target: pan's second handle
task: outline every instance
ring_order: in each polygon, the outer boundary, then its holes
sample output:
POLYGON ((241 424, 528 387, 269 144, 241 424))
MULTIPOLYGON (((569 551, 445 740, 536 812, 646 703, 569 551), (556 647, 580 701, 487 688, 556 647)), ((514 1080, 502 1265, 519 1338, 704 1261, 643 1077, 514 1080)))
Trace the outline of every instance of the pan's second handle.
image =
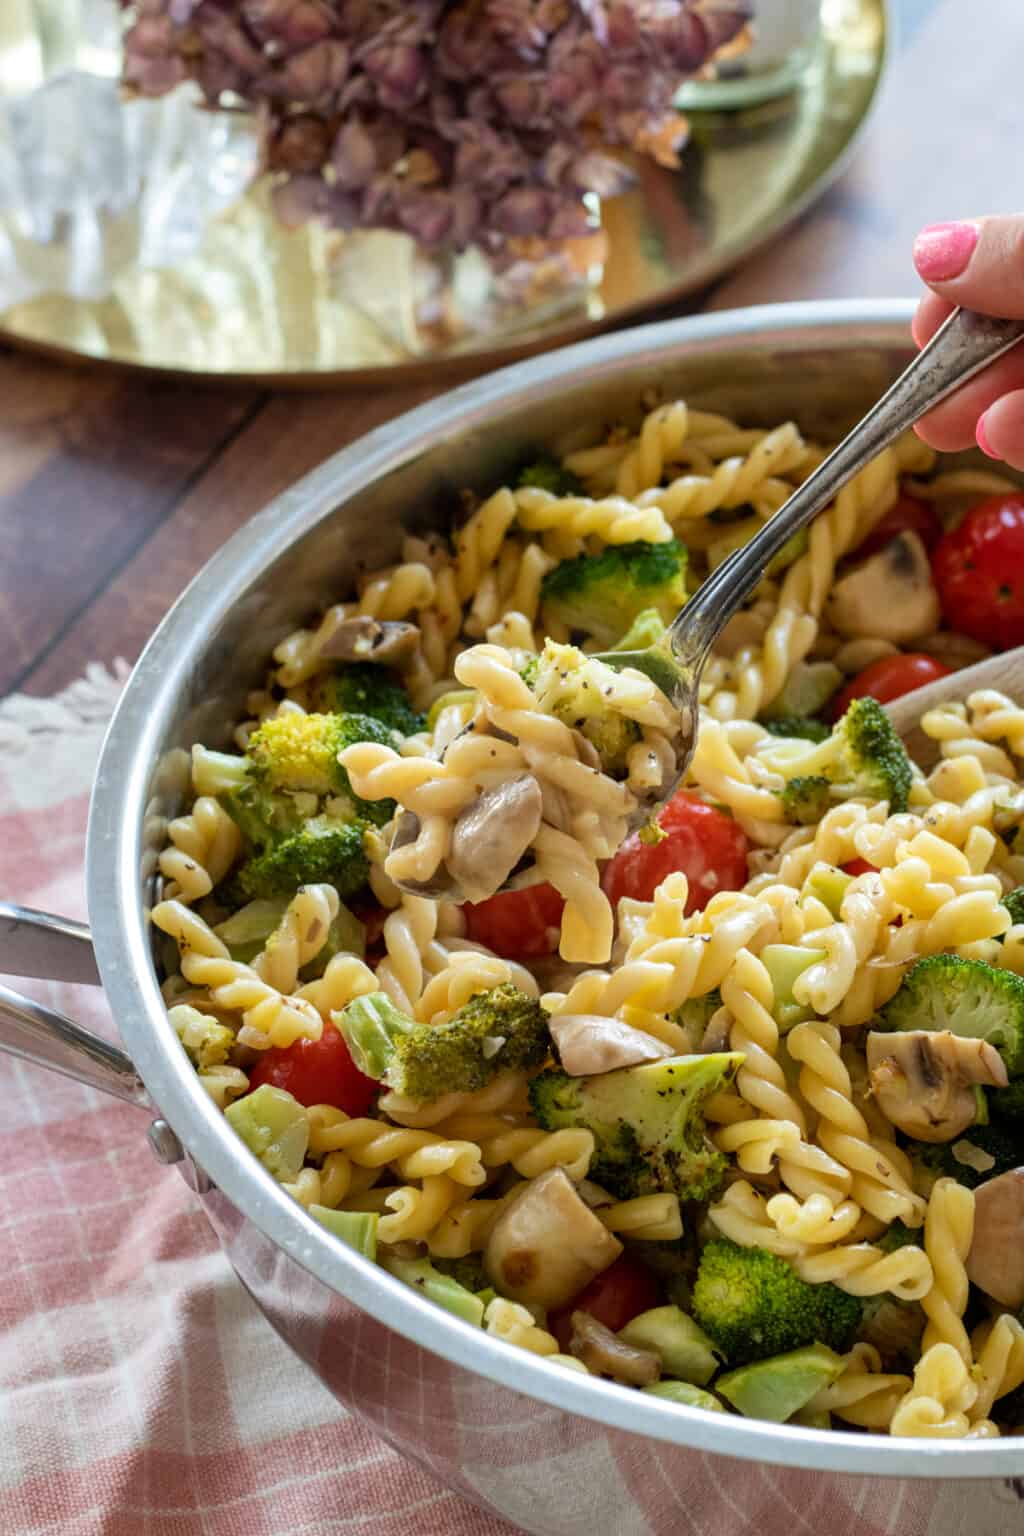
MULTIPOLYGON (((143 1083, 126 1053, 53 1009, 0 985, 0 1050, 48 1068, 142 1108, 151 1108, 143 1083)), ((0 974, 98 985, 100 980, 88 929, 81 923, 30 909, 0 902, 0 974)))
POLYGON ((152 1108, 143 1083, 126 1053, 54 1010, 0 985, 0 1051, 48 1068, 142 1108, 152 1108))
POLYGON ((12 904, 0 902, 0 974, 99 985, 100 980, 88 928, 83 923, 12 904))

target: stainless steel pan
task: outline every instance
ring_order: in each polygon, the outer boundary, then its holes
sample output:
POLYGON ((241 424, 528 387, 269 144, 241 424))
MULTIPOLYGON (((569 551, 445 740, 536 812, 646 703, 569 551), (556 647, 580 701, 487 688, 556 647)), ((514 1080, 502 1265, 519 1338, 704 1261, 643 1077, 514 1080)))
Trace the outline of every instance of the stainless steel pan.
POLYGON ((1003 1479, 1005 1522, 1013 1520, 1012 1478, 1024 1473, 1024 1440, 916 1443, 850 1433, 785 1428, 684 1409, 560 1369, 473 1331, 336 1242, 297 1206, 245 1151, 200 1087, 165 1018, 145 911, 154 898, 155 860, 166 820, 180 809, 193 739, 221 745, 279 637, 346 591, 357 567, 394 558, 402 527, 443 524, 454 515, 462 487, 488 489, 533 445, 572 446, 596 422, 641 414, 641 397, 651 389, 769 426, 793 414, 807 432, 830 439, 848 427, 908 360, 910 305, 897 302, 792 305, 715 314, 615 334, 508 368, 407 414, 333 457, 246 525, 197 577, 160 626, 128 682, 104 746, 92 800, 87 854, 91 934, 51 918, 0 919, 0 970, 95 981, 93 955, 128 1054, 118 1052, 11 993, 0 994, 0 1045, 147 1107, 154 1154, 179 1167, 197 1193, 236 1271, 274 1326, 338 1396, 396 1445, 472 1498, 533 1532, 564 1536, 604 1531, 636 1536, 681 1528, 682 1508, 699 1496, 707 1529, 728 1530, 735 1517, 728 1495, 731 1456, 793 1468, 783 1480, 787 1499, 820 1498, 822 1477, 854 1508, 863 1477, 1003 1479))

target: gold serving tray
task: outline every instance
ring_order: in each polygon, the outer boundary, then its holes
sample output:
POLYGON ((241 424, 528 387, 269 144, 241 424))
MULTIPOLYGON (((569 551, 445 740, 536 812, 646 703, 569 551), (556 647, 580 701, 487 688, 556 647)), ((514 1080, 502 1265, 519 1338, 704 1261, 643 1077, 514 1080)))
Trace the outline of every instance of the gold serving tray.
POLYGON ((128 267, 117 276, 110 297, 86 302, 50 291, 0 312, 0 339, 69 360, 87 359, 163 373, 257 382, 277 388, 363 385, 401 377, 403 382, 458 377, 585 335, 702 289, 797 217, 840 174, 875 102, 886 58, 888 33, 885 0, 826 0, 823 47, 802 88, 783 99, 738 112, 688 112, 692 133, 679 171, 639 163, 635 187, 601 208, 609 245, 601 279, 571 303, 515 313, 484 333, 456 338, 418 326, 410 317, 410 277, 401 242, 384 235, 337 236, 318 227, 288 233, 275 222, 260 184, 209 226, 197 251, 171 269, 128 267))

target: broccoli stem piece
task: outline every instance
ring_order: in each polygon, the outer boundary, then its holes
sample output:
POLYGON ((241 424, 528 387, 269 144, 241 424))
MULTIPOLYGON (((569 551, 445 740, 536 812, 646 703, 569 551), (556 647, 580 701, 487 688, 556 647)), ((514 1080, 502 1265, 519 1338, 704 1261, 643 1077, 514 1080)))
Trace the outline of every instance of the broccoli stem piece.
POLYGON ((809 780, 804 793, 824 797, 827 791, 828 800, 863 798, 888 801, 890 813, 906 811, 913 773, 906 751, 882 706, 869 696, 855 699, 824 742, 801 750, 781 745, 766 755, 766 760, 785 775, 786 781, 809 780))
POLYGON ((577 476, 565 468, 555 459, 549 456, 541 456, 521 470, 516 481, 517 488, 538 488, 560 497, 585 495, 585 486, 577 476))
POLYGON ((619 1331, 618 1337, 635 1348, 649 1350, 659 1356, 664 1374, 701 1387, 706 1386, 718 1369, 719 1357, 711 1340, 690 1316, 673 1304, 649 1310, 636 1316, 619 1331))
POLYGON ((719 1399, 713 1394, 684 1381, 674 1380, 663 1380, 641 1388, 644 1393, 684 1406, 703 1409, 705 1411, 723 1413, 727 1411, 719 1399))
POLYGON ((641 542, 608 547, 598 555, 582 555, 562 562, 544 576, 540 593, 546 614, 564 623, 570 631, 580 630, 591 636, 602 648, 608 648, 624 636, 641 613, 652 609, 668 625, 685 602, 687 596, 685 584, 686 551, 676 539, 655 544, 641 542))
POLYGON ((683 1199, 705 1199, 717 1189, 727 1164, 724 1156, 706 1139, 703 1107, 708 1097, 730 1084, 744 1058, 741 1053, 712 1053, 671 1058, 589 1077, 572 1077, 558 1070, 546 1070, 531 1082, 530 1096, 534 1114, 546 1130, 580 1126, 592 1130, 596 1144, 590 1176, 621 1199, 659 1191, 673 1191, 683 1199))
POLYGON ((802 1409, 825 1387, 832 1384, 843 1371, 844 1363, 840 1356, 821 1344, 811 1345, 753 1363, 746 1364, 720 1377, 716 1384, 717 1390, 745 1416, 778 1423, 785 1422, 802 1409))
POLYGON ((377 1249, 377 1228, 380 1217, 375 1213, 353 1212, 340 1211, 314 1204, 309 1207, 309 1214, 324 1227, 368 1260, 375 1261, 377 1249))
POLYGON ((415 1100, 429 1102, 449 1092, 469 1092, 483 1087, 506 1069, 531 1070, 546 1060, 551 1046, 547 1015, 542 1006, 507 982, 473 997, 444 1024, 433 1026, 416 1023, 400 1012, 384 993, 373 993, 354 999, 342 1012, 332 1015, 360 1072, 415 1100))
POLYGON ((311 682, 311 701, 315 708, 326 713, 375 718, 393 735, 403 739, 424 729, 424 716, 413 708, 407 691, 397 675, 386 667, 370 662, 343 664, 336 672, 323 675, 311 682))
POLYGON ((233 1129, 268 1170, 280 1183, 293 1182, 303 1165, 309 1138, 308 1117, 304 1108, 288 1091, 263 1083, 250 1093, 236 1100, 225 1109, 225 1116, 233 1129))
POLYGON ((474 1326, 482 1326, 485 1304, 481 1298, 466 1289, 450 1276, 443 1274, 426 1258, 412 1259, 389 1256, 381 1259, 382 1266, 391 1274, 409 1286, 422 1292, 429 1300, 474 1326))

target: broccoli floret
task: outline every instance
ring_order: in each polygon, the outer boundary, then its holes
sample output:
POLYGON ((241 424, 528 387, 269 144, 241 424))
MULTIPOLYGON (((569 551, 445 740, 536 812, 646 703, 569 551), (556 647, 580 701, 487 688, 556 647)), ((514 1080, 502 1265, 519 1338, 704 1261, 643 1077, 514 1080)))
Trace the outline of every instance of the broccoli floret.
POLYGON ((815 743, 825 742, 830 737, 830 727, 824 722, 812 717, 786 716, 777 718, 762 720, 758 722, 772 734, 779 737, 794 739, 802 739, 815 743))
POLYGON ((977 960, 939 953, 920 960, 908 971, 894 997, 884 1007, 873 1024, 876 1029, 894 1031, 950 1031, 959 1037, 983 1039, 1000 1051, 1010 1077, 1024 1073, 1024 978, 977 960))
POLYGON ((200 1071, 225 1062, 235 1042, 234 1032, 216 1019, 187 1004, 179 1004, 169 1010, 168 1017, 192 1064, 200 1071))
POLYGON ((532 1070, 547 1058, 551 1045, 547 1014, 537 1001, 528 997, 508 982, 473 997, 445 1023, 433 1026, 415 1023, 394 1006, 385 993, 374 993, 355 999, 335 1018, 357 1066, 365 1075, 385 1083, 388 1088, 418 1101, 431 1101, 448 1092, 470 1092, 483 1087, 505 1069, 532 1070))
POLYGON ((297 831, 274 841, 246 861, 237 873, 235 885, 244 900, 290 896, 302 885, 325 882, 332 884, 343 901, 365 886, 369 873, 369 863, 363 845, 363 824, 321 815, 310 819, 297 831))
POLYGON ((687 1200, 707 1198, 718 1188, 727 1160, 706 1138, 703 1105, 709 1096, 730 1085, 744 1057, 738 1052, 674 1057, 589 1077, 572 1077, 557 1069, 541 1073, 530 1085, 530 1101, 537 1120, 547 1131, 579 1126, 592 1130, 596 1144, 590 1176, 621 1199, 668 1190, 687 1200))
POLYGON ((895 1251, 905 1246, 917 1244, 920 1239, 920 1232, 916 1232, 909 1228, 900 1219, 891 1223, 884 1232, 876 1241, 876 1245, 886 1253, 895 1251))
POLYGON ((713 1239, 703 1247, 691 1305, 696 1320, 733 1365, 761 1359, 817 1342, 842 1353, 848 1346, 861 1319, 862 1303, 830 1283, 812 1284, 803 1281, 786 1261, 758 1247, 743 1247, 724 1239, 713 1239))
POLYGON ((988 1125, 973 1125, 958 1139, 950 1143, 912 1143, 909 1147, 915 1165, 932 1180, 942 1177, 951 1177, 972 1190, 989 1179, 1021 1166, 1024 1159, 1024 1139, 1018 1126, 1006 1121, 988 1125))
MULTIPOLYGON (((1002 904, 1008 912, 1013 925, 1024 923, 1024 886, 1019 886, 1002 897, 1002 904)), ((999 940, 1002 942, 1002 935, 999 940)))
POLYGON ((541 593, 546 613, 573 630, 581 630, 607 648, 622 637, 643 610, 653 609, 669 624, 686 600, 685 578, 686 550, 676 539, 660 543, 641 542, 609 547, 597 555, 583 555, 561 562, 543 578, 541 593))
POLYGON ((382 723, 391 733, 403 739, 423 730, 426 718, 412 707, 407 691, 396 674, 389 669, 372 663, 355 663, 342 666, 337 672, 319 676, 309 683, 311 702, 315 708, 327 712, 374 718, 382 723))
POLYGON ((542 489, 558 496, 577 496, 585 494, 584 484, 575 474, 564 468, 553 458, 543 456, 522 469, 516 481, 517 487, 542 489))
POLYGON ((353 714, 309 714, 287 713, 266 721, 250 738, 247 755, 252 779, 275 790, 308 792, 324 796, 345 796, 359 816, 378 825, 384 825, 393 815, 395 807, 392 801, 363 801, 353 793, 347 772, 338 761, 339 752, 358 742, 371 742, 388 746, 392 745, 391 731, 381 721, 369 715, 353 714))
POLYGON ((781 746, 770 754, 772 767, 780 767, 786 778, 823 779, 828 781, 830 800, 844 800, 856 797, 887 801, 891 813, 905 812, 912 780, 912 769, 904 747, 882 706, 873 698, 863 697, 853 701, 832 730, 827 740, 806 750, 785 751, 781 746))
POLYGON ((820 821, 832 804, 830 780, 821 774, 790 778, 778 793, 786 820, 799 825, 811 825, 820 821))
POLYGON ((575 647, 547 640, 532 674, 531 686, 540 709, 580 732, 596 747, 606 772, 619 777, 625 773, 628 750, 641 738, 640 725, 614 709, 614 693, 622 685, 615 673, 602 660, 586 655, 575 647))
POLYGON ((481 1253, 471 1253, 463 1257, 450 1259, 434 1257, 432 1262, 436 1270, 452 1279, 468 1291, 476 1295, 491 1290, 491 1282, 485 1271, 481 1253))

